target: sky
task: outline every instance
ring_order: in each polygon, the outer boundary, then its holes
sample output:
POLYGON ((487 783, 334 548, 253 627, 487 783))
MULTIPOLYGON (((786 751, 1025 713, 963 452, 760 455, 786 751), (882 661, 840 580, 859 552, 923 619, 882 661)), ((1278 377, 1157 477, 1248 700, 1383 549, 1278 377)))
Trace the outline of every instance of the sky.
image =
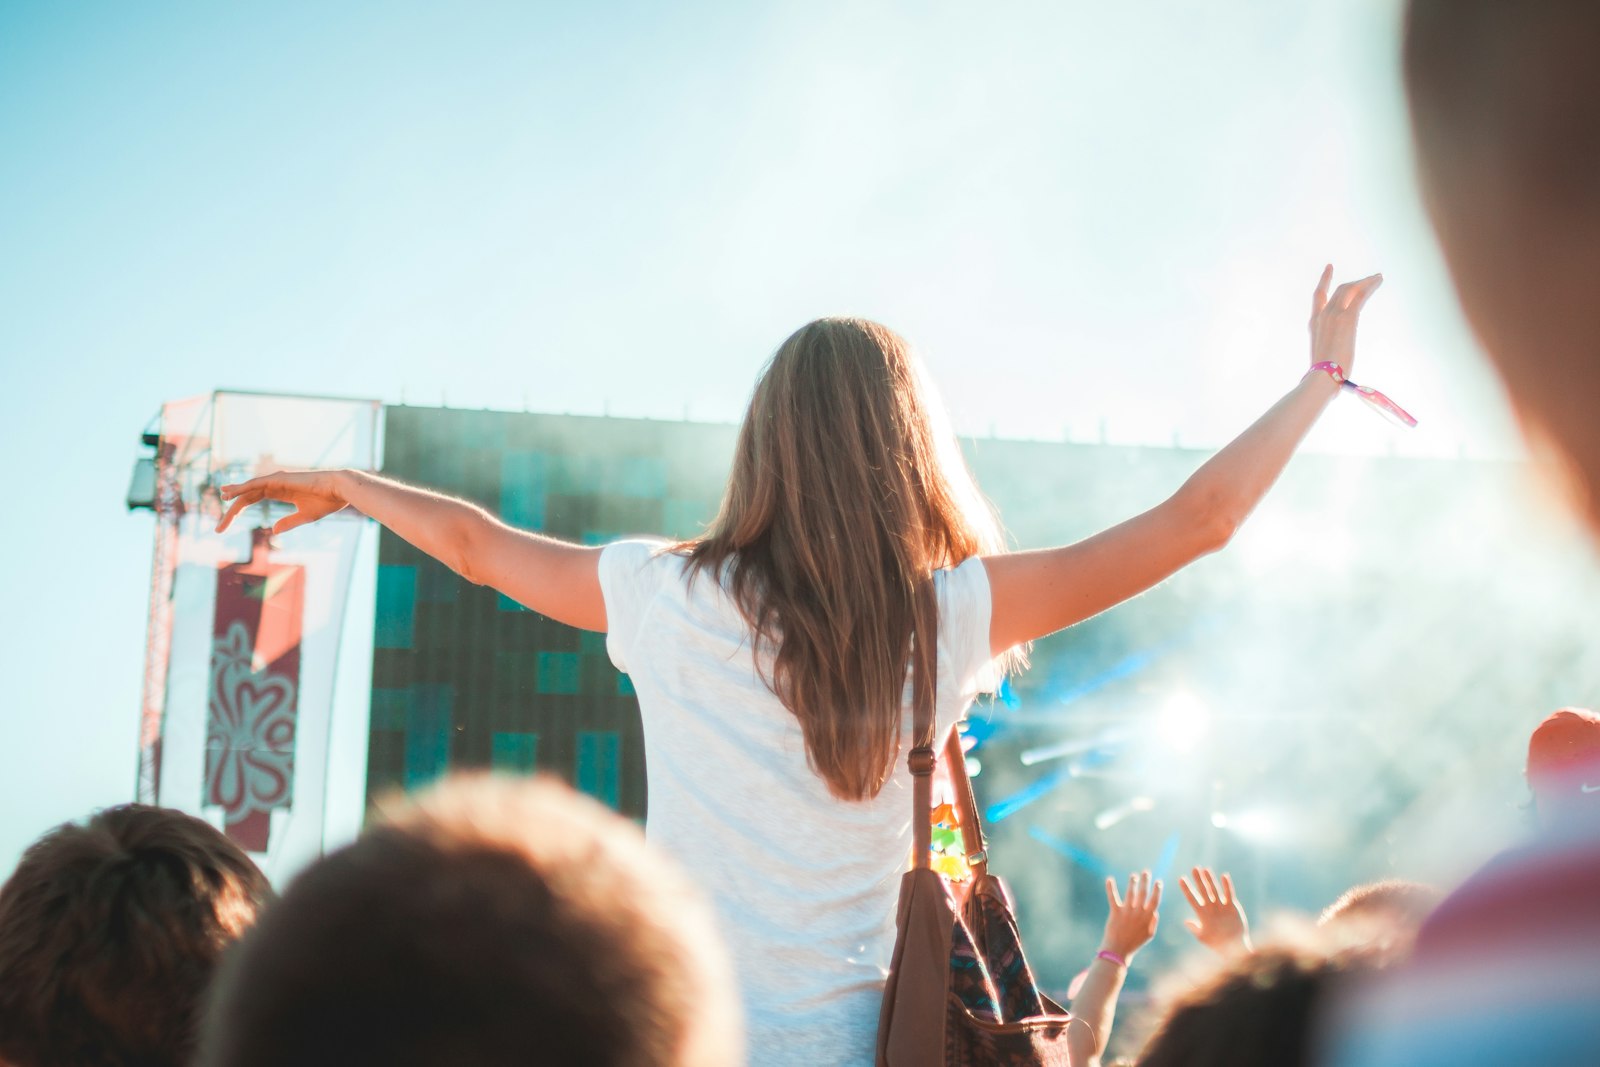
POLYGON ((789 331, 820 314, 862 314, 888 323, 916 343, 964 434, 1211 446, 1243 428, 1303 372, 1309 294, 1324 261, 1346 278, 1383 270, 1387 282, 1366 313, 1355 376, 1388 392, 1424 421, 1404 436, 1350 402, 1333 408, 1307 446, 1318 451, 1500 457, 1518 450, 1505 405, 1462 323, 1414 192, 1398 78, 1395 0, 1189 2, 807 3, 0 4, 0 435, 13 459, 0 580, 0 663, 8 680, 0 761, 0 872, 47 826, 131 797, 153 520, 122 505, 139 437, 163 401, 219 388, 345 395, 414 404, 737 421, 759 366, 789 331))

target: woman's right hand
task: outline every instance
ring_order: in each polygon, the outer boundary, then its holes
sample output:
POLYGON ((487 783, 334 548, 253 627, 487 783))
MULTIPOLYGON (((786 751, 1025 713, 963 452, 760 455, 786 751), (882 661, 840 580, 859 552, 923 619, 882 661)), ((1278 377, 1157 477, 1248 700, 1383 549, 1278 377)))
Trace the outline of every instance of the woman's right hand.
POLYGON ((297 510, 274 523, 272 530, 274 535, 317 520, 344 508, 348 503, 342 491, 341 471, 313 470, 309 471, 284 471, 251 479, 243 483, 222 486, 220 493, 222 500, 233 502, 216 526, 217 533, 225 531, 235 517, 245 508, 259 502, 270 500, 291 504, 297 510))
POLYGON ((1329 288, 1333 274, 1332 264, 1325 267, 1314 292, 1309 327, 1311 338, 1311 363, 1332 362, 1342 367, 1348 377, 1353 365, 1356 330, 1360 313, 1366 302, 1382 283, 1382 274, 1375 274, 1361 280, 1342 284, 1329 295, 1329 288))

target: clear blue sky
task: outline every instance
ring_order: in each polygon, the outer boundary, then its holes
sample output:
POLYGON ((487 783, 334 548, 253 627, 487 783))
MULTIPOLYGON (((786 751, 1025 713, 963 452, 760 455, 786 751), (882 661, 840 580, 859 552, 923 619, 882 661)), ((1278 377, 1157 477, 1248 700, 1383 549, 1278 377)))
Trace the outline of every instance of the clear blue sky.
POLYGON ((3 4, 0 16, 0 437, 9 447, 0 647, 7 683, 0 762, 0 871, 47 825, 131 796, 152 522, 121 507, 139 432, 163 400, 221 388, 377 396, 385 401, 736 420, 759 363, 791 329, 817 314, 859 313, 885 320, 920 344, 963 432, 1039 437, 1215 443, 1240 428, 1300 373, 1308 292, 1323 261, 1389 279, 1370 309, 1359 371, 1425 418, 1424 430, 1403 440, 1354 406, 1340 406, 1319 430, 1315 448, 1501 452, 1510 440, 1504 410, 1459 321, 1413 193, 1397 79, 1395 0, 1185 2, 570 4, 3 4))

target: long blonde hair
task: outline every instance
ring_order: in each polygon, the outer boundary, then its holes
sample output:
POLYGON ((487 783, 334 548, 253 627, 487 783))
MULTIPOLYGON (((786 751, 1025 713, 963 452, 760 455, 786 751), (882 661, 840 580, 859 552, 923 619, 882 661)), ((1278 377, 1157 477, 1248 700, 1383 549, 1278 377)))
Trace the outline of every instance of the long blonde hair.
POLYGON ((933 570, 1004 548, 997 520, 978 492, 917 362, 903 338, 877 323, 855 318, 829 318, 808 323, 784 342, 758 379, 739 437, 730 479, 717 516, 703 537, 685 543, 691 580, 702 568, 726 576, 729 591, 752 626, 759 664, 772 651, 769 686, 800 723, 810 765, 837 797, 851 801, 876 796, 899 758, 905 682, 913 648, 936 648, 937 633, 927 631, 933 570))

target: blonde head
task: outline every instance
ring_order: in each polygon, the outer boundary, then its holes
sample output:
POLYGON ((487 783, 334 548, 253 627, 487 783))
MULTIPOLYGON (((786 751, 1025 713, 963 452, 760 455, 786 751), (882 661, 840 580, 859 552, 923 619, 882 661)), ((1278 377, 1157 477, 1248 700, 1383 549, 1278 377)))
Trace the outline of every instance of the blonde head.
POLYGON ((808 323, 782 344, 756 385, 719 513, 705 536, 687 544, 692 569, 726 570, 730 591, 752 625, 759 648, 771 651, 769 685, 800 722, 810 765, 842 800, 876 796, 900 752, 903 697, 914 639, 934 643, 935 633, 923 634, 917 604, 926 598, 933 570, 1003 549, 998 523, 976 489, 917 361, 903 338, 877 323, 855 318, 829 318, 808 323))

